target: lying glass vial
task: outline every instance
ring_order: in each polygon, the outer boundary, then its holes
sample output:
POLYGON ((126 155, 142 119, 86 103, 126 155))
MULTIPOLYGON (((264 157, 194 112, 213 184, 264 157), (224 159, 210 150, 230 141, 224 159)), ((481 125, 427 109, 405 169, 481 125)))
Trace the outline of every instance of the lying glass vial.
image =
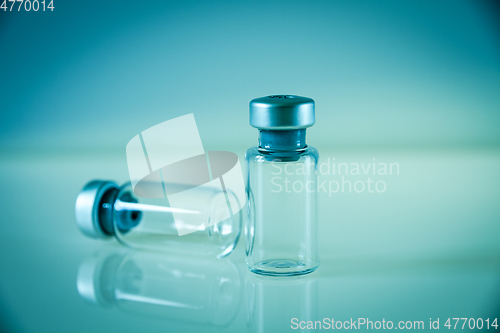
POLYGON ((232 252, 238 242, 241 230, 242 216, 242 210, 226 219, 229 200, 236 200, 232 192, 217 191, 216 189, 200 188, 192 192, 189 203, 192 207, 187 207, 178 208, 170 206, 167 198, 143 198, 135 195, 130 182, 124 184, 120 186, 111 181, 94 180, 86 184, 77 197, 75 208, 75 215, 77 224, 82 233, 92 238, 101 239, 109 239, 115 237, 118 241, 131 248, 158 251, 165 251, 171 253, 191 254, 199 256, 213 256, 220 258, 227 256, 232 252), (180 236, 178 230, 181 224, 185 221, 183 228, 189 227, 188 222, 195 217, 202 222, 201 226, 187 234, 180 236))

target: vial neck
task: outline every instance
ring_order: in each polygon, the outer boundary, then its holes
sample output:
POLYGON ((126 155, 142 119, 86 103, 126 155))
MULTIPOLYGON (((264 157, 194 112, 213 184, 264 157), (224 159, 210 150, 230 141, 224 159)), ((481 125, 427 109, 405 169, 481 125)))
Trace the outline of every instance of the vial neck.
POLYGON ((259 148, 267 150, 287 151, 291 151, 303 149, 307 147, 305 139, 306 139, 306 129, 299 129, 297 130, 259 130, 259 148))
POLYGON ((129 203, 137 203, 138 201, 128 192, 123 193, 118 199, 119 189, 109 189, 103 196, 99 204, 98 213, 98 219, 101 227, 105 234, 110 235, 116 234, 114 219, 116 219, 116 227, 122 234, 126 233, 138 225, 142 217, 142 211, 131 209, 124 209, 116 212, 114 208, 117 201, 129 203))

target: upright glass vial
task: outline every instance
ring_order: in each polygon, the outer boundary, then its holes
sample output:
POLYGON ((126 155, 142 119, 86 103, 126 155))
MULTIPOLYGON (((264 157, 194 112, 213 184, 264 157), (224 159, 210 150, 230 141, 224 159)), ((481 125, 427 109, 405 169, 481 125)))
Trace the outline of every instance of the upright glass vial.
POLYGON ((286 276, 300 275, 313 272, 318 266, 316 204, 316 172, 319 155, 316 149, 305 144, 306 129, 315 123, 315 104, 313 99, 290 95, 275 95, 255 99, 250 102, 250 125, 259 129, 259 144, 246 152, 248 167, 248 181, 247 188, 249 217, 245 224, 246 242, 246 261, 250 271, 263 275, 286 276))

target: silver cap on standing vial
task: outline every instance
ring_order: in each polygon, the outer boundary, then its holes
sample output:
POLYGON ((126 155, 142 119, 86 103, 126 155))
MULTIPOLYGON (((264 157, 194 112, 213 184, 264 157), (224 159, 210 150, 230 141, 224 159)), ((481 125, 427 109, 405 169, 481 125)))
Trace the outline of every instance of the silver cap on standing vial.
POLYGON ((289 130, 304 129, 315 124, 315 103, 313 99, 305 97, 290 95, 272 95, 270 96, 253 99, 250 103, 250 125, 261 130, 289 130))

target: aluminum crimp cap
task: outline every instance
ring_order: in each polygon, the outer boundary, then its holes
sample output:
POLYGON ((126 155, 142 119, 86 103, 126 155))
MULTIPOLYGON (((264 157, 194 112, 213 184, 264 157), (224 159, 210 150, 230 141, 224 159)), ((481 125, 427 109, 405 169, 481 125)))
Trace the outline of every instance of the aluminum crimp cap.
POLYGON ((313 99, 305 97, 290 95, 273 95, 254 99, 250 103, 250 125, 259 129, 268 130, 286 130, 303 129, 314 125, 315 121, 315 103, 313 99))
POLYGON ((78 228, 86 235, 93 238, 109 238, 110 236, 105 233, 100 225, 99 216, 99 205, 104 194, 109 190, 119 188, 116 183, 109 181, 94 180, 86 184, 84 188, 80 192, 77 197, 75 207, 75 216, 78 228))

